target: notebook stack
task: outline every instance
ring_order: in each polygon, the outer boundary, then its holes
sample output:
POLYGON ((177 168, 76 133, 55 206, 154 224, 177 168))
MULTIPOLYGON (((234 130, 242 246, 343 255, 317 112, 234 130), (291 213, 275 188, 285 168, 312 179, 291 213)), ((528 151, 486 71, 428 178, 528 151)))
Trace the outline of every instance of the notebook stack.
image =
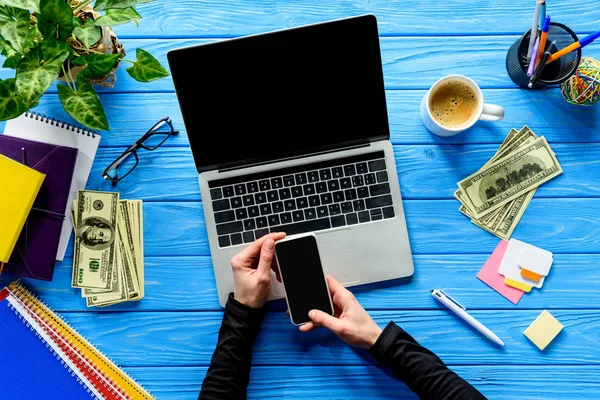
POLYGON ((47 400, 74 399, 151 399, 155 398, 93 346, 21 284, 14 281, 9 287, 0 290, 0 353, 2 364, 6 366, 0 375, 0 399, 43 399, 47 400))
POLYGON ((4 135, 0 135, 0 214, 3 229, 0 233, 0 260, 5 270, 19 276, 52 281, 55 262, 63 259, 73 226, 70 218, 66 218, 79 189, 85 188, 100 139, 100 135, 28 111, 21 116, 7 122, 4 135))

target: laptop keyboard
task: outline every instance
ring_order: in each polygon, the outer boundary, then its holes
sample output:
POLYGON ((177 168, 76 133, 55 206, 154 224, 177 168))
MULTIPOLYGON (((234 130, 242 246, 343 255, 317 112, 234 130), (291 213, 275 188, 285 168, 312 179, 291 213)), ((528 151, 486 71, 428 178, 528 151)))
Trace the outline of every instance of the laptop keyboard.
POLYGON ((271 232, 285 232, 290 235, 370 222, 395 217, 383 150, 377 152, 278 170, 209 182, 210 193, 220 248, 251 242, 271 232))

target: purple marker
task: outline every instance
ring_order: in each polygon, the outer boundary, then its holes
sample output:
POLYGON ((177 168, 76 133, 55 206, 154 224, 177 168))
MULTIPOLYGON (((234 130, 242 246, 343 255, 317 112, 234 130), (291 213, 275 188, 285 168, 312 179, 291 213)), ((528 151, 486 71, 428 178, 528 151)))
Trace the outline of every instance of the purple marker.
MULTIPOLYGON (((532 57, 528 68, 527 76, 530 77, 533 75, 535 67, 535 63, 536 57, 532 57)), ((540 41, 540 39, 538 35, 535 42, 533 47, 532 54, 537 55, 538 50, 540 41)))

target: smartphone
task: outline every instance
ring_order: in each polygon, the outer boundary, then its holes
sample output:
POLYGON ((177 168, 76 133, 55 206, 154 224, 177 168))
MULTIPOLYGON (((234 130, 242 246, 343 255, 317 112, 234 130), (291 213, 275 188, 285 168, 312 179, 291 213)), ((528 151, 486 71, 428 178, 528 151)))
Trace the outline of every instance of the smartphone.
POLYGON ((316 234, 305 234, 276 242, 275 252, 292 324, 301 325, 311 321, 308 314, 311 309, 318 309, 333 316, 333 308, 327 281, 324 273, 318 248, 316 234))

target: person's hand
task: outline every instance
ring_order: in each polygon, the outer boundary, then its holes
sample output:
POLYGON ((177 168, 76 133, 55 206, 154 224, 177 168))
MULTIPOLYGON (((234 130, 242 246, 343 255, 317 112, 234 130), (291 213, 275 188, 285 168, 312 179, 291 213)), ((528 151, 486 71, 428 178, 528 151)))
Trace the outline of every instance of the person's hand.
POLYGON ((272 233, 262 237, 249 245, 231 259, 231 264, 233 269, 234 285, 234 298, 239 302, 253 308, 261 308, 268 298, 271 279, 271 266, 274 259, 274 255, 275 241, 285 238, 285 233, 272 233))
POLYGON ((325 327, 335 334, 348 344, 362 348, 369 349, 373 346, 380 335, 382 330, 364 309, 356 299, 352 293, 343 287, 340 283, 330 276, 327 276, 328 283, 331 294, 334 307, 334 316, 331 316, 319 310, 310 310, 309 315, 312 321, 300 327, 300 331, 307 332, 321 326, 325 327))

